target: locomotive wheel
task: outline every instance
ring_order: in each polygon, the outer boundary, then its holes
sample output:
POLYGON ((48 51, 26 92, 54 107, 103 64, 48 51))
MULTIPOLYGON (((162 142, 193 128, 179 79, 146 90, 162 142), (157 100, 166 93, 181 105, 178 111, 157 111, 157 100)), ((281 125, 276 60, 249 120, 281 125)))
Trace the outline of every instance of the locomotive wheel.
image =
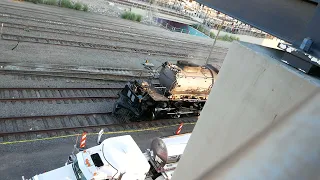
POLYGON ((180 114, 179 114, 175 114, 170 116, 175 119, 182 117, 181 116, 180 114))
POLYGON ((156 116, 155 116, 154 112, 147 112, 143 115, 145 116, 143 117, 145 121, 150 121, 154 120, 156 116))
POLYGON ((153 111, 151 114, 151 120, 150 118, 151 121, 155 119, 156 116, 155 115, 153 111))
POLYGON ((135 116, 131 116, 133 117, 130 117, 130 121, 139 122, 141 121, 141 119, 135 116))
POLYGON ((116 103, 113 107, 113 114, 117 114, 117 112, 119 108, 118 103, 116 103))
POLYGON ((114 106, 114 111, 113 113, 118 120, 122 122, 138 121, 139 119, 136 115, 129 110, 128 110, 124 108, 121 108, 118 104, 114 106))

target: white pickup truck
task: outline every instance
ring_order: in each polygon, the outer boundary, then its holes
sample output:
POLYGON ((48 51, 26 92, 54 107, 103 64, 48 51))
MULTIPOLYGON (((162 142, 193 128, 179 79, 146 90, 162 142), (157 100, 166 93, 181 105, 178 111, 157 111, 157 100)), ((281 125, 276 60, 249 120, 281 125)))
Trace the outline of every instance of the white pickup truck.
POLYGON ((157 138, 152 141, 151 147, 144 154, 140 149, 136 143, 130 135, 119 136, 106 139, 98 145, 78 152, 76 155, 70 155, 67 163, 63 167, 41 174, 35 176, 27 180, 167 180, 171 179, 174 171, 190 137, 190 133, 162 138, 157 138))

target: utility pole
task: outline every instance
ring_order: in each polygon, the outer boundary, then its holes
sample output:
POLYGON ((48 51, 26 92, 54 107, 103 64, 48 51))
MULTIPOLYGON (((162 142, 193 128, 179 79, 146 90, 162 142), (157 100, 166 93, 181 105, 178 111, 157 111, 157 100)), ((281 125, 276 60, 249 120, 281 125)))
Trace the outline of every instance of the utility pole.
POLYGON ((205 25, 205 20, 208 14, 208 9, 203 20, 203 25, 205 25))
MULTIPOLYGON (((149 8, 148 12, 150 21, 150 24, 152 24, 154 20, 154 15, 157 13, 154 12, 154 8, 151 6, 157 1, 155 0, 149 0, 148 4, 150 5, 148 6, 149 8)), ((147 5, 146 8, 147 10, 147 5)), ((158 23, 157 21, 156 23, 158 23)))
POLYGON ((214 40, 214 42, 211 50, 208 57, 207 57, 205 65, 208 64, 209 58, 211 55, 215 45, 220 32, 225 21, 224 19, 221 24, 219 26, 218 32, 214 40))

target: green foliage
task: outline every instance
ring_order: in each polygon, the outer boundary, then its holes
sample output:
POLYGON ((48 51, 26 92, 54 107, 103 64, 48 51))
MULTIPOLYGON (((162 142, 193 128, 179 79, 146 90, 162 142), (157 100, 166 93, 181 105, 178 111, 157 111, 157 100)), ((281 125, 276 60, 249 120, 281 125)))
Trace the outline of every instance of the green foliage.
POLYGON ((231 42, 235 40, 238 41, 240 40, 238 37, 230 35, 231 36, 227 35, 223 35, 225 36, 219 36, 218 39, 220 40, 227 41, 231 42))
POLYGON ((142 15, 136 15, 137 19, 136 17, 136 21, 141 22, 142 18, 142 15))
POLYGON ((74 4, 74 9, 79 10, 83 9, 82 8, 82 4, 78 2, 74 4))
POLYGON ((214 32, 210 32, 210 36, 211 38, 215 38, 215 36, 214 32))
POLYGON ((155 2, 155 0, 149 0, 150 5, 151 4, 154 4, 155 2))
MULTIPOLYGON (((79 10, 88 11, 88 5, 80 3, 80 2, 73 3, 71 0, 61 0, 60 5, 62 7, 73 9, 79 10)), ((38 3, 41 4, 53 5, 57 6, 59 0, 26 0, 24 1, 31 2, 32 2, 36 4, 38 3)), ((141 18, 140 19, 141 21, 141 18)))
POLYGON ((51 5, 57 5, 57 0, 45 0, 44 3, 44 4, 51 5))
POLYGON ((35 3, 35 4, 42 3, 44 1, 42 0, 26 0, 24 1, 35 3))
POLYGON ((74 7, 73 3, 69 0, 61 0, 61 7, 70 8, 70 9, 74 9, 74 7))
POLYGON ((87 12, 88 10, 88 6, 89 5, 85 4, 83 6, 83 11, 87 12))
MULTIPOLYGON (((192 27, 203 33, 207 35, 209 34, 210 38, 214 38, 217 36, 213 33, 215 32, 210 32, 210 33, 207 31, 206 30, 203 26, 195 24, 190 26, 192 27)), ((237 37, 232 35, 228 36, 230 35, 226 35, 222 36, 219 36, 217 39, 219 40, 232 42, 233 41, 237 41, 241 40, 237 37)))
POLYGON ((135 21, 136 20, 136 16, 135 13, 129 13, 129 17, 128 15, 129 20, 135 21))
POLYGON ((192 25, 192 27, 203 33, 207 35, 210 34, 202 25, 192 25))
POLYGON ((203 26, 198 26, 198 30, 203 33, 205 33, 205 30, 203 26))
POLYGON ((240 38, 239 37, 231 36, 231 38, 237 41, 240 41, 240 38))
POLYGON ((141 22, 139 21, 141 21, 142 17, 141 15, 136 15, 135 13, 129 12, 124 12, 121 16, 121 18, 130 20, 135 21, 141 22))

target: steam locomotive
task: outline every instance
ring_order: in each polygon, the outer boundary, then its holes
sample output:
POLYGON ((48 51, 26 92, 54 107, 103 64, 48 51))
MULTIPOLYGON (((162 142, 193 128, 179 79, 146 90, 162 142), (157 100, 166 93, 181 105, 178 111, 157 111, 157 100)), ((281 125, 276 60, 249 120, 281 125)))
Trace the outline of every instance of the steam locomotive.
POLYGON ((178 61, 176 65, 168 62, 163 63, 159 75, 159 81, 156 83, 146 80, 135 80, 127 83, 123 89, 118 94, 119 98, 114 105, 113 114, 125 116, 126 117, 133 121, 151 120, 161 118, 179 118, 183 115, 187 116, 198 115, 202 109, 209 95, 212 86, 217 78, 218 70, 212 66, 202 66, 186 61, 178 61))

